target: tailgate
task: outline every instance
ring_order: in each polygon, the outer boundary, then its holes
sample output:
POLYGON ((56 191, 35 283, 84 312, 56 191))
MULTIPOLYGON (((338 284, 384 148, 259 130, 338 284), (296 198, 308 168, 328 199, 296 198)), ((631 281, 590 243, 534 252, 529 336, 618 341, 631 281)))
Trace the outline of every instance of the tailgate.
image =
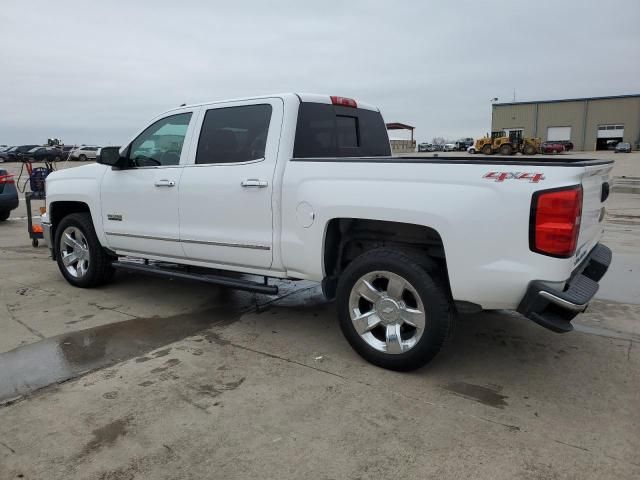
POLYGON ((577 248, 575 258, 575 264, 579 264, 601 238, 604 231, 604 204, 609 194, 609 190, 610 172, 613 166, 612 164, 602 165, 586 166, 582 180, 583 196, 583 201, 581 222, 577 248))

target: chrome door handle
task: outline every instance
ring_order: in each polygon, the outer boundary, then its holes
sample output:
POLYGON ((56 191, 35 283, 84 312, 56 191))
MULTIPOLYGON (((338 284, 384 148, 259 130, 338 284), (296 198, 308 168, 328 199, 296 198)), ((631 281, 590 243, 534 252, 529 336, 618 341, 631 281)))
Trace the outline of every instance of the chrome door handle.
POLYGON ((264 188, 268 186, 268 182, 264 180, 254 179, 248 179, 241 182, 241 186, 244 187, 251 187, 264 188))
POLYGON ((163 179, 161 180, 156 181, 154 185, 157 187, 174 187, 176 182, 163 179))

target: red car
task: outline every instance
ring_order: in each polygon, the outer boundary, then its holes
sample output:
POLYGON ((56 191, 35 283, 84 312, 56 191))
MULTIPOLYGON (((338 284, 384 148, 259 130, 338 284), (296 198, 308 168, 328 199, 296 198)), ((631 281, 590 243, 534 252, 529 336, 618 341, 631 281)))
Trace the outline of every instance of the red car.
POLYGON ((542 143, 541 148, 541 153, 546 154, 556 154, 561 153, 565 151, 565 147, 563 143, 551 141, 547 141, 542 143))

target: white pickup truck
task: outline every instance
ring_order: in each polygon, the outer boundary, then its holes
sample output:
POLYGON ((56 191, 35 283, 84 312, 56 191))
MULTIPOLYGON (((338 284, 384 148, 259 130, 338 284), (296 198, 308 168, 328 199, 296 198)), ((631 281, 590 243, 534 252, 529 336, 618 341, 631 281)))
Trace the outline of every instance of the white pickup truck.
POLYGON ((392 157, 385 125, 378 108, 348 98, 306 94, 286 94, 184 106, 161 114, 123 147, 102 148, 96 164, 53 172, 47 179, 47 210, 42 220, 46 240, 63 276, 76 287, 93 287, 109 280, 115 268, 194 280, 270 294, 278 293, 269 278, 307 279, 321 282, 325 295, 336 300, 341 329, 354 349, 368 361, 386 368, 405 371, 419 367, 434 357, 450 334, 456 313, 493 309, 512 309, 556 333, 570 331, 572 318, 587 307, 611 261, 611 251, 600 243, 612 161, 535 157, 392 157))

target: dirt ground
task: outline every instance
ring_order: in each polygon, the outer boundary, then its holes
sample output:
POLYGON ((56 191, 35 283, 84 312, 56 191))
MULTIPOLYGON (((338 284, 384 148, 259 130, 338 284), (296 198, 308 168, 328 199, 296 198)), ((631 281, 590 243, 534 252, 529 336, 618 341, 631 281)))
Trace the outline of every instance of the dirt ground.
MULTIPOLYGON (((456 336, 434 362, 418 372, 402 374, 382 370, 364 362, 351 349, 337 327, 334 304, 325 301, 312 282, 282 282, 278 298, 231 291, 195 283, 172 281, 120 273, 113 284, 94 290, 74 289, 63 280, 44 245, 33 249, 27 236, 24 203, 0 229, 0 479, 87 479, 266 478, 291 479, 438 478, 535 479, 640 478, 640 192, 626 186, 613 192, 608 204, 605 243, 614 250, 614 262, 589 310, 574 321, 576 332, 557 336, 512 312, 498 311, 460 317, 456 336)), ((601 153, 616 159, 615 177, 640 177, 640 153, 619 157, 601 153)))

